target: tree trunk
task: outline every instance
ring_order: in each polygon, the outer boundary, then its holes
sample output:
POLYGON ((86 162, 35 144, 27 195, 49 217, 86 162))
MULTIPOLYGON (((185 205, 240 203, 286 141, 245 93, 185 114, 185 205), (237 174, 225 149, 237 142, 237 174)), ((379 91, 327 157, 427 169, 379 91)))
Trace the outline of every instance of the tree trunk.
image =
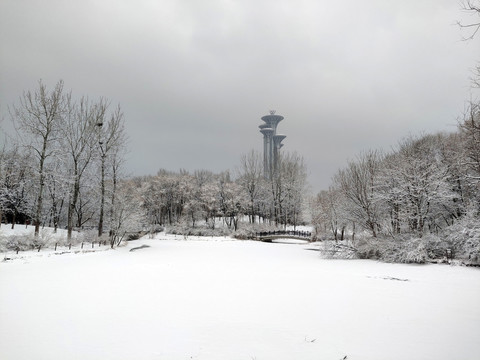
POLYGON ((40 221, 43 203, 43 196, 44 180, 45 182, 44 175, 44 163, 46 156, 46 152, 47 142, 45 138, 41 154, 39 172, 40 170, 39 182, 40 186, 38 195, 37 200, 37 206, 35 216, 35 227, 34 236, 38 238, 40 227, 40 221))
POLYGON ((113 178, 113 183, 111 200, 110 217, 110 224, 113 224, 114 220, 114 214, 116 198, 117 181, 118 179, 117 178, 118 174, 117 173, 117 169, 116 156, 114 155, 112 170, 113 172, 112 176, 113 178))
POLYGON ((79 180, 77 175, 77 171, 75 171, 75 182, 74 182, 72 198, 69 205, 67 217, 67 239, 72 239, 73 223, 73 218, 75 210, 76 203, 77 203, 80 190, 80 185, 79 180))
POLYGON ((98 228, 98 237, 101 237, 103 232, 103 224, 104 212, 105 192, 105 157, 102 153, 101 172, 101 199, 100 210, 98 228))
POLYGON ((16 220, 16 211, 14 211, 12 218, 12 223, 11 228, 13 231, 14 227, 16 220))

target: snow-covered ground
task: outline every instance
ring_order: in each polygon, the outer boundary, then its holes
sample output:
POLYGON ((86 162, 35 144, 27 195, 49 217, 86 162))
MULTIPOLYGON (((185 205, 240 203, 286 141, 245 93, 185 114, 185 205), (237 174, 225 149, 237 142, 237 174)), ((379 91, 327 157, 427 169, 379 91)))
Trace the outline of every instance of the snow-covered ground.
POLYGON ((322 260, 311 244, 286 244, 231 240, 227 238, 187 239, 159 234, 156 239, 143 239, 131 242, 125 247, 109 251, 56 255, 51 251, 21 253, 12 260, 0 262, 0 359, 131 359, 174 360, 178 359, 231 360, 339 360, 347 356, 347 360, 444 359, 480 359, 480 273, 478 269, 440 265, 403 265, 354 260, 322 260))

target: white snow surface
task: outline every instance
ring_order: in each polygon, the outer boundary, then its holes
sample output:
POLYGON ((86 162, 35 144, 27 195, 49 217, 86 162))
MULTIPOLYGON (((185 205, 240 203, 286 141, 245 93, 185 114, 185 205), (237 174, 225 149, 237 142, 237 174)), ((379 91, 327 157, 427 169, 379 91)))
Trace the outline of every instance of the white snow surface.
POLYGON ((198 239, 160 234, 154 239, 143 238, 115 250, 84 253, 24 252, 0 263, 0 359, 111 359, 298 360, 361 360, 450 359, 480 359, 480 273, 479 269, 441 265, 411 265, 389 264, 366 260, 324 260, 311 244, 266 243, 218 238, 198 239), (149 246, 135 251, 128 251, 143 245, 149 246))

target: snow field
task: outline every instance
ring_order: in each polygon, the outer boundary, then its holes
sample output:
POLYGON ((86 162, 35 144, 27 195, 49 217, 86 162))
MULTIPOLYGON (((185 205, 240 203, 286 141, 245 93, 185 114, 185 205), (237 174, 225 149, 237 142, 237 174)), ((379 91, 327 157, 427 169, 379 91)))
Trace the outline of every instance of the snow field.
POLYGON ((436 265, 415 266, 356 260, 322 260, 309 244, 272 244, 249 241, 233 241, 223 238, 198 241, 159 234, 156 239, 132 241, 127 247, 93 253, 26 257, 0 263, 0 350, 2 359, 190 359, 303 360, 342 359, 346 354, 349 360, 402 359, 479 359, 480 353, 480 273, 477 269, 436 265), (130 253, 131 247, 150 246, 130 253))

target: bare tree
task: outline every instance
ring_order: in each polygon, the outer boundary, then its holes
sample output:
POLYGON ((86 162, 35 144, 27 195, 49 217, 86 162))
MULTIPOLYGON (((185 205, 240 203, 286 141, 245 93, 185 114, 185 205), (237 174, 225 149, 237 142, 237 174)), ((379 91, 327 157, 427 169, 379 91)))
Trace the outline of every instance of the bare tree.
POLYGON ((480 193, 478 190, 480 183, 480 103, 470 102, 467 110, 464 115, 462 120, 459 124, 460 133, 463 140, 463 166, 466 170, 465 179, 471 186, 474 192, 475 204, 477 211, 480 211, 480 193))
POLYGON ((228 227, 236 231, 238 227, 239 216, 242 215, 246 207, 247 201, 247 195, 239 185, 231 180, 230 177, 229 172, 225 172, 220 175, 218 185, 219 183, 219 208, 224 220, 228 227))
POLYGON ((56 233, 64 212, 64 205, 68 195, 68 184, 65 180, 67 177, 62 169, 63 165, 58 162, 55 162, 49 165, 54 168, 49 169, 46 179, 46 186, 49 203, 49 209, 48 214, 49 218, 48 222, 49 226, 54 228, 54 232, 56 233))
POLYGON ((381 179, 384 186, 378 185, 377 190, 377 199, 387 200, 387 208, 392 215, 391 220, 394 233, 400 233, 402 221, 407 226, 405 230, 421 237, 427 229, 432 232, 444 225, 445 219, 449 218, 452 210, 452 200, 455 196, 448 178, 449 172, 443 158, 440 145, 444 139, 441 134, 416 137, 410 137, 402 141, 394 157, 386 165, 383 173, 388 175, 381 179))
POLYGON ((64 115, 70 101, 70 94, 64 94, 63 90, 64 84, 61 79, 52 91, 49 91, 43 82, 39 80, 39 86, 37 90, 33 92, 30 91, 24 92, 20 99, 19 105, 14 105, 10 112, 16 128, 22 133, 25 146, 34 154, 37 163, 36 168, 38 176, 38 188, 36 198, 36 209, 34 214, 35 236, 38 236, 41 221, 44 199, 45 175, 46 162, 52 155, 55 149, 54 143, 58 140, 59 127, 61 120, 64 115))
POLYGON ((263 164, 262 159, 259 153, 252 150, 252 151, 241 157, 240 168, 238 171, 238 178, 237 182, 241 185, 243 189, 248 195, 249 203, 248 209, 249 223, 255 223, 255 219, 258 212, 257 210, 259 197, 261 190, 261 184, 263 177, 263 164))
POLYGON ((342 216, 342 205, 343 201, 341 192, 338 188, 330 187, 328 191, 322 191, 313 199, 312 210, 312 224, 315 230, 315 236, 317 237, 322 233, 326 233, 328 228, 331 231, 332 235, 335 240, 344 240, 346 227, 347 224, 345 216, 342 216))
MULTIPOLYGON (((6 170, 5 171, 6 158, 6 154, 5 143, 4 145, 0 150, 0 192, 1 194, 4 184, 5 180, 5 176, 6 170)), ((5 204, 2 198, 2 195, 0 195, 0 227, 1 227, 3 219, 3 214, 5 210, 5 204)))
MULTIPOLYGON (((110 161, 111 169, 111 179, 112 187, 111 185, 110 208, 110 223, 112 224, 114 220, 114 216, 117 203, 116 204, 117 196, 117 191, 119 182, 122 177, 122 168, 124 164, 125 139, 125 135, 122 130, 121 138, 119 136, 117 145, 113 148, 111 157, 110 161)), ((109 234, 112 236, 112 233, 109 234)))
MULTIPOLYGON (((465 0, 461 2, 461 7, 464 12, 474 17, 476 20, 464 21, 466 22, 457 21, 458 26, 462 29, 468 31, 468 35, 463 37, 464 40, 473 40, 478 33, 480 29, 480 0, 465 0)), ((477 64, 473 70, 473 75, 471 79, 472 81, 473 87, 480 87, 480 64, 477 64)))
POLYGON ((280 159, 279 172, 280 184, 281 188, 279 200, 281 217, 283 225, 292 224, 295 230, 301 220, 302 210, 304 203, 304 199, 306 187, 306 183, 307 171, 306 166, 302 157, 296 153, 284 153, 280 159))
POLYGON ((220 190, 219 185, 214 176, 212 176, 209 181, 203 184, 200 191, 199 198, 205 219, 205 221, 211 229, 215 229, 216 217, 220 210, 219 209, 218 195, 220 190))
POLYGON ((379 225, 379 210, 375 198, 375 188, 379 172, 382 155, 376 151, 370 151, 360 155, 356 162, 350 161, 346 169, 342 170, 335 176, 334 180, 341 190, 346 199, 349 201, 349 212, 352 220, 372 232, 372 237, 377 237, 379 225))
MULTIPOLYGON (((461 2, 461 9, 467 13, 476 17, 480 17, 480 0, 465 0, 461 2)), ((470 30, 470 34, 463 39, 470 40, 474 38, 480 29, 480 19, 474 20, 466 23, 458 21, 457 23, 461 28, 470 30)))
POLYGON ((86 97, 82 97, 79 103, 75 105, 71 104, 70 108, 62 123, 61 136, 62 149, 68 154, 68 158, 67 162, 71 172, 71 186, 70 197, 68 205, 67 226, 67 238, 71 239, 74 222, 74 216, 80 192, 81 181, 84 173, 92 158, 95 146, 97 121, 103 118, 106 106, 105 101, 102 99, 96 104, 91 103, 86 97))
POLYGON ((141 190, 141 205, 150 226, 152 234, 156 225, 164 225, 163 221, 162 210, 159 205, 160 201, 159 191, 160 193, 159 184, 155 176, 149 176, 141 180, 142 187, 141 190))
POLYGON ((140 225, 143 219, 143 213, 141 210, 140 190, 137 186, 134 181, 128 180, 121 180, 118 184, 115 206, 111 215, 110 232, 109 241, 112 248, 119 245, 129 234, 138 233, 141 229, 140 225))
POLYGON ((98 147, 100 154, 100 171, 101 175, 100 182, 100 206, 98 226, 98 236, 101 236, 103 232, 106 194, 106 181, 107 161, 109 157, 113 156, 116 150, 125 140, 123 114, 119 105, 115 110, 105 124, 105 112, 107 105, 104 101, 99 105, 102 109, 102 111, 98 110, 96 121, 98 141, 98 147))

